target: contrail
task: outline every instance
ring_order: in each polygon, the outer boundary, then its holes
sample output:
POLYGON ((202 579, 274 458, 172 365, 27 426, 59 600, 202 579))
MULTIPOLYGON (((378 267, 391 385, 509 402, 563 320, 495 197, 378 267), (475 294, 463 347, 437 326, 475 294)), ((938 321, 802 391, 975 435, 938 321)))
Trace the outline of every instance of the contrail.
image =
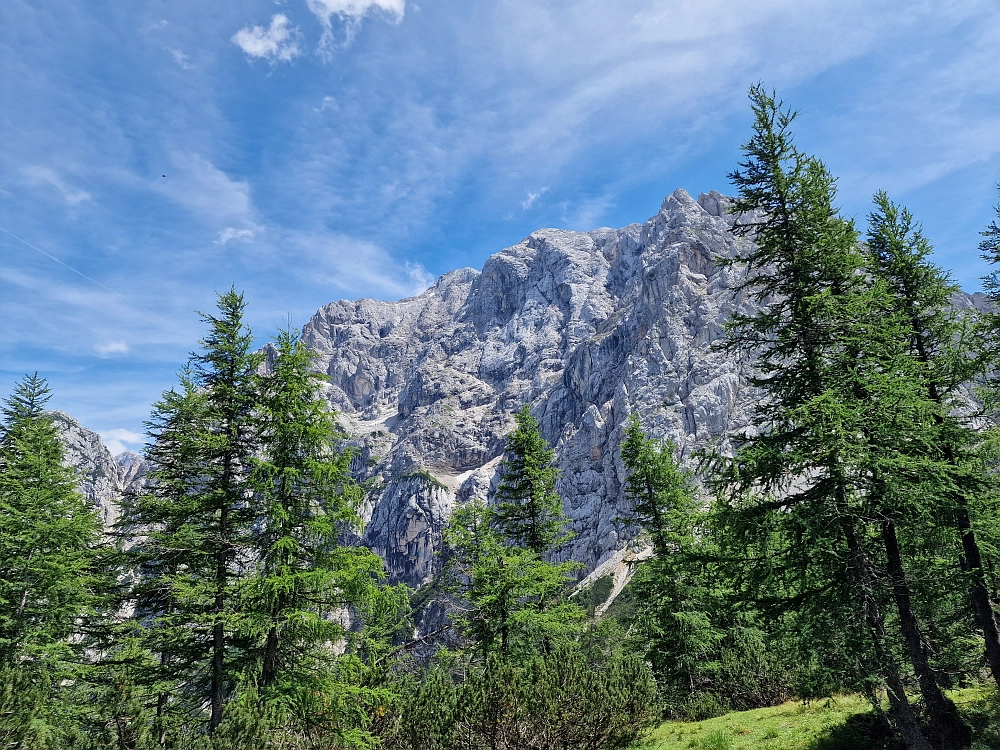
POLYGON ((0 231, 54 261, 106 291, 124 300, 133 306, 148 313, 153 314, 151 311, 139 305, 127 297, 90 277, 56 257, 50 254, 29 242, 15 235, 4 228, 0 226, 0 231))

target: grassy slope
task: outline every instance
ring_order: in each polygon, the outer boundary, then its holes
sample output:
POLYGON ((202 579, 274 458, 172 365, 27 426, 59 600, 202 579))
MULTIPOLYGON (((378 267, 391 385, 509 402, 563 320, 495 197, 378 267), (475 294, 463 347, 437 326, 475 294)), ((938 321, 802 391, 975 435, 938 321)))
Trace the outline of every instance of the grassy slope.
MULTIPOLYGON (((869 748, 894 748, 877 737, 877 727, 872 719, 868 702, 858 696, 839 696, 831 699, 809 703, 789 702, 776 707, 733 713, 700 722, 666 722, 651 733, 647 747, 651 750, 865 750, 869 748)), ((984 690, 976 688, 952 692, 951 696, 974 723, 981 726, 988 699, 984 690)), ((992 743, 977 746, 984 748, 998 747, 992 743)))

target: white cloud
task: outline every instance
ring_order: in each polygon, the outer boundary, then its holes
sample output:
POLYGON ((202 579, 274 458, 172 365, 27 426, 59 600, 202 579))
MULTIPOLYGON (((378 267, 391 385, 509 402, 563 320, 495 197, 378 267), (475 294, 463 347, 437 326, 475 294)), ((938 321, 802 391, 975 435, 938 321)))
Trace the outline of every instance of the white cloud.
POLYGON ((339 108, 336 99, 331 96, 324 96, 319 108, 314 108, 314 112, 321 113, 329 109, 335 111, 339 108))
POLYGON ((306 0, 308 7, 319 20, 324 30, 320 46, 321 54, 328 56, 330 48, 334 46, 332 18, 336 15, 345 26, 345 44, 350 44, 363 18, 370 14, 381 14, 394 23, 401 23, 405 12, 405 0, 306 0))
POLYGON ((260 228, 255 226, 253 229, 243 228, 228 227, 218 233, 218 238, 214 244, 224 245, 231 241, 253 242, 255 236, 255 232, 260 228))
POLYGON ((531 208, 539 197, 548 192, 549 188, 547 185, 536 192, 528 192, 526 198, 521 203, 522 209, 527 210, 531 208))
POLYGON ((417 295, 424 291, 435 281, 435 277, 426 270, 421 264, 417 263, 406 262, 404 267, 411 286, 411 296, 417 295))
POLYGON ((69 185, 51 168, 33 165, 21 168, 21 173, 27 178, 29 183, 35 185, 46 185, 56 188, 62 195, 68 204, 75 206, 85 201, 91 200, 92 196, 86 191, 77 189, 69 185))
POLYGON ((180 50, 177 49, 167 48, 177 65, 185 70, 190 70, 194 68, 188 56, 180 50))
POLYGON ((94 347, 98 354, 105 357, 116 354, 127 354, 129 351, 129 347, 126 342, 120 341, 110 341, 105 343, 96 345, 94 347))
POLYGON ((251 58, 263 58, 273 63, 280 61, 290 61, 302 53, 298 45, 299 32, 297 28, 291 27, 289 19, 284 14, 276 14, 272 19, 269 27, 249 26, 240 30, 230 40, 238 46, 251 58))
POLYGON ((398 299, 419 294, 435 279, 419 263, 401 262, 376 243, 342 234, 323 232, 288 232, 280 238, 281 253, 274 259, 280 263, 291 252, 300 258, 299 271, 310 282, 333 288, 351 297, 375 295, 383 299, 398 299))
POLYGON ((145 442, 145 436, 139 433, 122 428, 110 429, 99 433, 101 437, 102 441, 111 453, 116 456, 123 452, 141 447, 145 442))

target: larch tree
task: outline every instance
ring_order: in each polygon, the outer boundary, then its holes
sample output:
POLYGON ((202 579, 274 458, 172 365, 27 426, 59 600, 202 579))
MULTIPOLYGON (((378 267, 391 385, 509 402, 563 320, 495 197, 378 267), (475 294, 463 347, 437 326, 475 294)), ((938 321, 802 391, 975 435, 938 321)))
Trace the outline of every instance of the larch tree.
POLYGON ((496 530, 492 510, 480 501, 474 501, 455 510, 445 530, 445 539, 448 546, 447 575, 452 590, 463 602, 457 620, 460 629, 474 644, 484 663, 493 655, 505 661, 526 662, 534 656, 571 640, 580 630, 585 614, 583 609, 567 598, 568 589, 578 565, 572 562, 558 563, 546 562, 536 551, 513 545, 496 530))
POLYGON ((242 628, 248 662, 264 698, 284 696, 288 705, 310 705, 313 715, 299 720, 340 726, 340 718, 321 714, 331 708, 359 714, 363 690, 355 689, 354 705, 343 707, 328 696, 349 691, 337 681, 336 666, 352 658, 351 635, 341 615, 347 612, 364 620, 369 604, 382 597, 383 562, 367 548, 342 544, 346 532, 360 528, 359 507, 364 495, 352 479, 349 471, 352 452, 342 445, 344 436, 318 389, 324 377, 311 368, 316 355, 288 328, 277 335, 268 371, 260 377, 260 456, 254 461, 252 502, 256 515, 252 533, 252 574, 241 584, 244 616, 242 628), (346 655, 337 647, 347 645, 346 655), (326 701, 317 698, 329 693, 326 701))
POLYGON ((959 535, 962 551, 960 562, 978 626, 984 637, 986 659, 995 681, 1000 681, 1000 636, 987 583, 982 553, 970 511, 974 498, 987 490, 982 471, 972 452, 977 435, 958 416, 963 406, 961 387, 981 374, 982 362, 970 355, 969 337, 973 328, 950 303, 959 288, 929 259, 933 249, 908 210, 893 203, 883 191, 874 195, 875 211, 870 215, 867 245, 873 273, 885 281, 905 326, 910 355, 919 363, 914 373, 919 376, 932 406, 927 415, 934 425, 928 441, 919 447, 928 459, 937 462, 936 492, 920 494, 934 503, 934 508, 916 509, 914 514, 926 519, 929 513, 942 513, 959 535))
POLYGON ((21 379, 3 405, 0 427, 0 666, 31 665, 54 667, 77 654, 83 646, 69 638, 94 601, 94 553, 100 537, 100 522, 96 511, 78 491, 74 471, 64 465, 64 449, 50 418, 43 411, 51 393, 45 380, 36 373, 21 379))
MULTIPOLYGON (((147 429, 152 442, 146 454, 151 466, 146 488, 126 502, 119 524, 120 534, 135 538, 126 549, 125 564, 138 575, 133 589, 125 595, 134 609, 144 637, 161 660, 164 682, 157 680, 158 703, 165 704, 172 693, 183 698, 177 709, 182 713, 205 703, 209 708, 208 731, 213 732, 222 722, 225 700, 235 682, 234 666, 240 662, 230 643, 243 618, 236 593, 251 561, 250 527, 253 521, 251 474, 259 444, 257 370, 262 358, 251 350, 252 336, 243 322, 244 297, 232 290, 218 296, 218 314, 201 314, 210 331, 181 375, 180 388, 167 392, 155 406, 147 429)), ((168 708, 158 704, 161 715, 168 708)))
MULTIPOLYGON (((900 322, 883 281, 869 279, 853 223, 840 217, 835 207, 835 181, 821 161, 796 149, 789 127, 796 116, 759 85, 749 92, 755 117, 754 134, 744 147, 745 158, 730 176, 737 189, 735 234, 753 237, 733 258, 719 261, 745 270, 737 290, 761 306, 758 312, 733 315, 723 348, 752 361, 751 383, 764 393, 755 410, 760 431, 746 434, 736 457, 723 463, 716 484, 748 559, 748 574, 801 608, 841 610, 841 627, 866 633, 866 643, 856 643, 859 679, 869 674, 884 682, 889 699, 889 715, 909 749, 931 748, 906 694, 886 616, 884 598, 899 593, 879 564, 879 556, 892 554, 888 531, 894 532, 885 491, 890 474, 911 456, 896 444, 909 428, 920 425, 925 397, 915 385, 900 322), (872 525, 873 517, 882 518, 882 535, 872 525)), ((947 733, 948 704, 943 698, 936 726, 947 733)), ((944 736, 939 740, 947 747, 959 738, 944 736)), ((873 684, 866 689, 878 710, 873 684)))

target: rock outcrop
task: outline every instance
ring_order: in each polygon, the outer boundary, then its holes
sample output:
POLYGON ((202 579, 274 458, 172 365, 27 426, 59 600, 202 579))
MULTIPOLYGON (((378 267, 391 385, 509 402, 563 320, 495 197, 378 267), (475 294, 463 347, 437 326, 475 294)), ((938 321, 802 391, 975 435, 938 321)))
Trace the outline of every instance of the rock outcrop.
MULTIPOLYGON (((694 450, 712 445, 729 452, 731 437, 749 426, 754 395, 747 388, 741 364, 711 346, 723 335, 723 325, 735 310, 751 311, 745 300, 733 294, 738 272, 716 266, 715 258, 732 256, 745 240, 733 236, 725 197, 714 191, 694 199, 679 189, 665 199, 658 213, 643 224, 584 232, 544 229, 488 258, 482 270, 464 269, 447 273, 419 296, 391 303, 367 299, 326 304, 304 327, 303 340, 318 353, 318 367, 330 377, 325 394, 360 449, 351 469, 373 487, 365 508, 363 542, 383 557, 392 579, 419 587, 439 570, 442 532, 454 505, 489 496, 515 411, 529 403, 556 455, 562 475, 557 486, 575 537, 555 557, 583 562, 582 576, 611 576, 617 592, 642 554, 628 547, 639 531, 619 519, 626 514, 620 447, 624 423, 634 410, 651 435, 672 440, 690 467, 694 450)), ((117 518, 116 500, 143 480, 144 460, 132 453, 113 458, 97 436, 63 413, 52 412, 67 447, 67 461, 79 470, 82 491, 98 506, 109 525, 117 518)), ((957 295, 954 304, 960 310, 987 307, 984 295, 957 295)))
POLYGON ((48 412, 65 448, 65 462, 76 470, 79 482, 79 489, 97 508, 107 529, 119 518, 119 504, 124 493, 138 488, 144 477, 144 461, 138 454, 126 452, 113 457, 98 434, 82 426, 72 416, 60 411, 48 412))
POLYGON ((515 412, 526 402, 540 420, 545 438, 555 447, 561 475, 558 488, 575 537, 556 556, 578 560, 591 570, 623 549, 638 531, 620 522, 623 510, 620 446, 624 421, 635 410, 650 433, 673 440, 687 461, 694 450, 714 442, 726 451, 728 437, 748 423, 748 399, 738 363, 711 346, 722 335, 724 321, 743 303, 731 294, 736 272, 716 266, 715 257, 732 255, 742 240, 731 235, 725 197, 713 191, 696 199, 677 189, 647 223, 585 232, 545 229, 488 258, 481 272, 464 268, 444 275, 421 295, 397 302, 341 301, 324 306, 304 328, 304 341, 319 353, 319 366, 329 377, 327 397, 361 447, 354 469, 378 486, 367 507, 364 543, 383 555, 393 578, 415 586, 427 581, 438 568, 442 528, 454 504, 488 494, 515 412))

